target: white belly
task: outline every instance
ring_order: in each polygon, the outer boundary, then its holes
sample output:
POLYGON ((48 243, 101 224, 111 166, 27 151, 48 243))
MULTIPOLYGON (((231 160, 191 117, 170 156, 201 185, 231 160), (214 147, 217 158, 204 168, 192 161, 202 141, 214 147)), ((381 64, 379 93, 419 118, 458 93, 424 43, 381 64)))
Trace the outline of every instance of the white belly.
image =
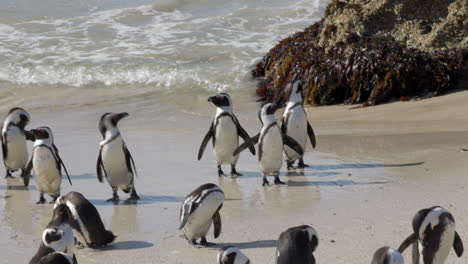
POLYGON ((261 137, 262 142, 261 148, 262 154, 260 162, 260 166, 263 174, 268 175, 274 176, 278 174, 283 162, 282 158, 283 154, 283 143, 281 135, 279 128, 275 125, 269 129, 266 135, 263 135, 263 130, 261 137))
POLYGON ((233 156, 233 153, 239 144, 237 130, 237 128, 230 116, 224 116, 218 119, 218 123, 216 127, 215 136, 216 139, 214 148, 214 152, 216 159, 218 165, 227 164, 234 164, 237 162, 238 156, 233 156))
MULTIPOLYGON (((307 117, 302 107, 297 106, 288 112, 290 113, 287 125, 287 135, 291 137, 297 141, 305 152, 307 141, 307 117)), ((285 160, 294 161, 302 157, 302 156, 288 146, 284 146, 285 160)))
POLYGON ((36 182, 38 189, 41 193, 45 193, 49 195, 58 195, 60 192, 61 179, 61 175, 57 168, 55 157, 48 147, 43 147, 39 146, 34 148, 33 164, 33 168, 36 178, 36 182))
POLYGON ((123 149, 123 142, 120 137, 103 146, 101 158, 105 169, 106 174, 106 178, 109 183, 112 187, 123 189, 127 189, 131 186, 132 178, 132 174, 128 170, 125 155, 123 149))
POLYGON ((189 216, 188 220, 183 229, 184 232, 188 239, 192 240, 197 239, 201 237, 206 236, 211 226, 212 222, 212 218, 215 213, 224 200, 224 194, 220 192, 213 192, 203 200, 202 204, 196 208, 196 210, 189 216))
POLYGON ((14 171, 21 169, 25 167, 28 161, 28 155, 26 141, 26 137, 19 128, 13 126, 8 129, 7 134, 7 143, 6 141, 8 151, 7 158, 5 161, 7 168, 14 171))

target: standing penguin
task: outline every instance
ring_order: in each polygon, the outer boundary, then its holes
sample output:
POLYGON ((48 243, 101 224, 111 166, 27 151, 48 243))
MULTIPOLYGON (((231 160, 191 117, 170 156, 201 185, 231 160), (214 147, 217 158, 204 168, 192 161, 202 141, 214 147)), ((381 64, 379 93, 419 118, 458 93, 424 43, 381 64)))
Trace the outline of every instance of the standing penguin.
POLYGON ((455 228, 455 221, 452 215, 445 209, 438 206, 423 209, 416 213, 412 222, 414 233, 407 238, 400 246, 398 251, 402 253, 411 244, 413 244, 413 263, 428 264, 443 264, 448 256, 451 248, 453 248, 458 257, 461 257, 463 253, 463 243, 455 228))
POLYGON ((235 150, 234 155, 238 155, 243 150, 259 142, 258 153, 259 161, 263 176, 263 186, 269 185, 267 178, 267 176, 274 176, 275 178, 274 184, 286 184, 279 180, 279 172, 282 166, 283 145, 287 145, 296 151, 299 155, 303 155, 303 149, 294 139, 285 134, 282 134, 276 121, 274 113, 280 108, 280 105, 272 103, 267 103, 262 105, 259 114, 259 116, 262 126, 260 133, 255 136, 250 140, 245 142, 235 150))
POLYGON ((73 256, 73 263, 77 263, 76 258, 74 254, 74 244, 75 242, 72 229, 70 226, 71 213, 66 205, 60 205, 55 208, 53 213, 53 217, 51 221, 47 226, 43 233, 41 243, 37 253, 31 260, 28 264, 37 264, 45 258, 52 253, 57 252, 64 253, 70 256, 73 256))
POLYGON ((277 251, 276 264, 315 264, 316 262, 313 253, 316 249, 318 245, 318 236, 316 230, 310 226, 306 225, 301 225, 303 226, 293 227, 288 229, 281 234, 278 241, 277 251))
POLYGON ((221 232, 221 217, 219 213, 225 198, 223 191, 215 184, 208 183, 197 188, 186 197, 182 205, 180 213, 180 223, 179 230, 182 229, 189 243, 193 245, 197 245, 197 239, 201 237, 200 246, 208 246, 208 243, 206 239, 206 235, 211 227, 211 222, 213 222, 214 228, 214 238, 217 238, 221 232))
POLYGON ((404 264, 404 260, 402 255, 401 254, 401 253, 394 249, 387 246, 378 249, 375 253, 372 260, 371 264, 404 264))
POLYGON ((31 159, 26 168, 23 175, 25 181, 29 182, 30 173, 32 168, 35 174, 37 187, 40 193, 40 198, 37 204, 45 203, 44 194, 47 194, 53 198, 52 204, 60 195, 60 188, 62 177, 61 171, 62 165, 68 178, 70 185, 72 185, 68 172, 60 156, 57 148, 54 144, 53 135, 51 129, 48 127, 40 127, 29 132, 34 136, 35 141, 31 159))
POLYGON ((131 192, 130 200, 136 200, 140 199, 134 186, 134 179, 137 174, 135 166, 134 160, 123 139, 117 126, 118 122, 123 118, 128 116, 128 113, 106 113, 101 116, 99 123, 99 129, 104 140, 100 142, 100 148, 96 166, 98 179, 102 184, 103 178, 103 174, 113 190, 113 197, 107 200, 108 201, 118 202, 119 198, 116 190, 120 189, 126 193, 131 192))
MULTIPOLYGON (((21 108, 15 107, 10 110, 5 120, 4 119, 0 140, 1 138, 3 159, 6 170, 6 178, 13 177, 11 173, 20 169, 23 171, 28 161, 28 153, 26 144, 26 140, 33 140, 29 132, 25 131, 25 127, 30 121, 30 114, 21 108)), ((29 184, 25 182, 25 187, 29 184)))
MULTIPOLYGON (((291 83, 289 91, 289 96, 285 111, 284 111, 281 124, 281 132, 296 140, 305 151, 308 137, 314 149, 316 145, 316 141, 314 132, 307 118, 307 115, 304 109, 303 104, 302 86, 301 81, 297 80, 291 83)), ((303 160, 303 155, 301 155, 294 150, 287 146, 284 146, 284 158, 286 161, 288 170, 292 168, 295 161, 299 159, 298 168, 303 168, 307 166, 303 160)))
POLYGON ((104 246, 114 241, 116 237, 111 231, 106 230, 99 214, 95 206, 90 202, 79 192, 69 192, 67 195, 59 197, 56 201, 54 208, 62 204, 66 205, 69 209, 72 215, 70 222, 70 224, 74 231, 75 237, 79 239, 81 243, 88 245, 89 247, 100 246, 104 246))
MULTIPOLYGON (((229 95, 225 93, 220 93, 215 96, 209 97, 207 102, 211 102, 217 106, 217 111, 209 129, 202 142, 198 154, 198 161, 202 158, 203 153, 209 140, 212 138, 213 146, 213 151, 216 158, 218 170, 218 176, 225 176, 221 166, 224 164, 231 164, 231 176, 243 176, 236 171, 236 164, 240 155, 233 155, 234 150, 239 146, 239 136, 245 141, 251 140, 248 134, 242 127, 233 112, 231 99, 229 95)), ((253 155, 255 155, 255 148, 251 145, 250 150, 253 155)))
POLYGON ((216 264, 250 264, 250 261, 248 257, 241 252, 238 248, 230 246, 220 249, 220 250, 217 257, 218 261, 218 263, 216 264))

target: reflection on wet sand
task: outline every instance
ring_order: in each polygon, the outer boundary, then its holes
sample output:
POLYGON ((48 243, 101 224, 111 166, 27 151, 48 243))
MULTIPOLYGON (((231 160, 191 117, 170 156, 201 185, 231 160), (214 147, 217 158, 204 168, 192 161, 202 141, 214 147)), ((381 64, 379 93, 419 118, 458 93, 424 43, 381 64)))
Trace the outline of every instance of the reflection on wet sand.
POLYGON ((34 227, 32 208, 31 197, 30 191, 24 187, 22 182, 19 179, 16 178, 12 179, 8 179, 5 194, 6 199, 5 200, 3 218, 3 225, 8 226, 11 230, 11 235, 21 236, 25 235, 29 235, 33 233, 35 228, 34 227))

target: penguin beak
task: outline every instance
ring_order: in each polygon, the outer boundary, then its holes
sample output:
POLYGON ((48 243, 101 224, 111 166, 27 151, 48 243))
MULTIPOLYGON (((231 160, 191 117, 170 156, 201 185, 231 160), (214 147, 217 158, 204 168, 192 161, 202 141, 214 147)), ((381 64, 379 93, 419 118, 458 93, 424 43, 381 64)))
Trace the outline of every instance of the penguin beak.
POLYGON ((208 102, 211 102, 216 105, 219 103, 219 100, 217 96, 213 96, 208 98, 208 102))
POLYGON ((121 113, 116 114, 112 117, 113 123, 117 124, 120 120, 130 115, 126 112, 123 112, 121 113))

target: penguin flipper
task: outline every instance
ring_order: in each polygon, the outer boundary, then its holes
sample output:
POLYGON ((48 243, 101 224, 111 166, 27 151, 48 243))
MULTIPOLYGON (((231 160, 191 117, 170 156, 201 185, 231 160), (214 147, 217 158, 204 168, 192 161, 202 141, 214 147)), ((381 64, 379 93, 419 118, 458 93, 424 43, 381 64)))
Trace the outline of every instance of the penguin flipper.
POLYGON ((207 144, 212 137, 213 137, 215 132, 214 131, 214 122, 212 122, 210 127, 201 144, 199 150, 198 155, 198 159, 199 161, 202 157, 207 144))
POLYGON ((134 160, 130 152, 124 143, 123 148, 125 155, 126 159, 126 163, 129 171, 135 173, 135 176, 137 176, 137 173, 134 160))
POLYGON ((61 168, 60 165, 64 167, 63 168, 67 176, 68 180, 71 186, 72 184, 72 183, 68 172, 64 163, 59 154, 58 149, 55 145, 56 144, 52 144, 54 150, 56 155, 58 165, 57 167, 60 172, 61 168))
POLYGON ((241 152, 247 148, 253 146, 258 143, 260 135, 260 133, 255 136, 251 138, 249 139, 251 140, 246 141, 242 144, 233 152, 233 156, 236 156, 241 152))
MULTIPOLYGON (((6 133, 4 133, 2 132, 0 139, 1 139, 2 147, 2 151, 4 162, 7 158, 7 154, 8 152, 7 145, 7 137, 6 133)), ((3 132, 3 127, 2 130, 3 132)))
POLYGON ((463 255, 464 249, 463 243, 461 239, 461 238, 457 232, 455 232, 455 236, 453 244, 453 247, 458 257, 461 257, 463 255))
POLYGON ((414 233, 409 236, 409 237, 405 239, 399 247, 398 250, 398 252, 403 253, 406 248, 418 240, 418 234, 414 233))
POLYGON ((308 121, 307 122, 307 132, 311 143, 314 149, 316 146, 316 141, 315 134, 312 127, 308 121))
POLYGON ((100 148, 96 165, 96 168, 98 181, 102 183, 103 181, 103 176, 102 174, 103 170, 102 157, 101 159, 102 152, 102 148, 100 148))
POLYGON ((281 120, 281 122, 280 129, 282 134, 287 134, 287 120, 288 118, 284 116, 283 116, 281 120))
POLYGON ((304 150, 303 149, 298 142, 291 137, 285 134, 282 134, 283 144, 286 145, 291 148, 295 151, 302 156, 304 154, 304 150))
POLYGON ((187 222, 192 209, 192 205, 193 199, 192 201, 184 202, 184 204, 182 206, 180 213, 180 223, 181 221, 179 228, 178 228, 179 230, 183 228, 187 222))
POLYGON ((219 210, 213 215, 212 222, 213 220, 214 230, 214 237, 215 239, 218 238, 221 233, 222 226, 221 217, 219 211, 219 210))
POLYGON ((30 161, 27 164, 24 170, 22 170, 22 174, 24 186, 27 187, 28 187, 31 174, 31 171, 33 167, 33 164, 34 152, 33 150, 30 161))
MULTIPOLYGON (((233 117, 235 121, 237 128, 238 133, 239 135, 244 141, 245 142, 251 139, 250 138, 250 137, 243 127, 240 124, 237 118, 233 115, 233 117)), ((250 146, 249 149, 253 156, 254 155, 256 154, 254 146, 250 146)))

